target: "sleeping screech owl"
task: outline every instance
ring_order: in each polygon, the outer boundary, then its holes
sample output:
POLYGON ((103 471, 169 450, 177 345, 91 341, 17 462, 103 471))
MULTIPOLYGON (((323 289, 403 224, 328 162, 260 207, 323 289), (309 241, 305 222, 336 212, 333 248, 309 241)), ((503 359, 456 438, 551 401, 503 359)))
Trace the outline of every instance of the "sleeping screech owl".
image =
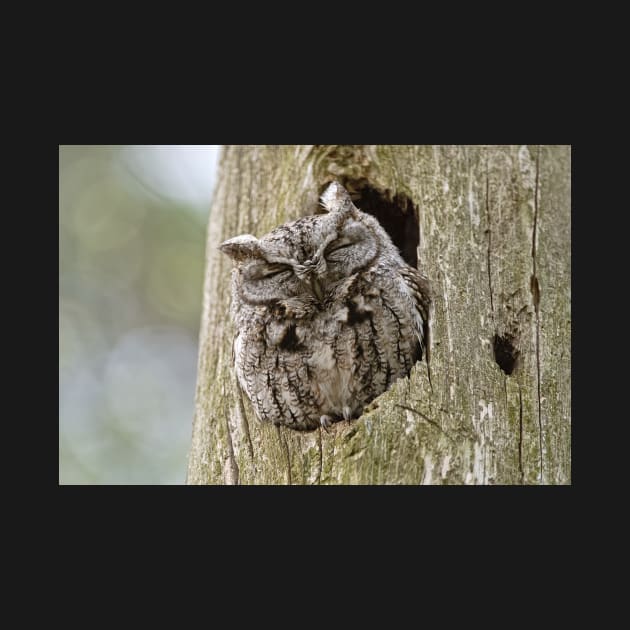
POLYGON ((359 417, 367 404, 390 387, 395 380, 408 375, 414 363, 422 358, 430 300, 429 284, 425 276, 405 263, 388 235, 375 218, 358 210, 342 185, 333 181, 320 198, 327 214, 309 216, 281 225, 259 239, 247 233, 222 242, 219 248, 233 260, 231 313, 236 329, 233 351, 238 382, 250 400, 259 419, 299 430, 327 427, 339 420, 359 417))

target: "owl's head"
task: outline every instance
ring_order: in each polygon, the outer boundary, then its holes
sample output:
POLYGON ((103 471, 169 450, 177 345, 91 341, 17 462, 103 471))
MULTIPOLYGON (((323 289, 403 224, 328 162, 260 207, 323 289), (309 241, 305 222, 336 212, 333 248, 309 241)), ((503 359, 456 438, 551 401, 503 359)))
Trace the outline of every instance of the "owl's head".
POLYGON ((307 300, 321 302, 343 280, 360 271, 366 271, 382 257, 393 257, 397 263, 404 264, 398 252, 385 231, 375 218, 361 211, 353 204, 349 194, 339 182, 332 182, 320 198, 327 214, 309 216, 281 225, 260 238, 247 234, 228 239, 219 248, 235 262, 239 294, 243 301, 252 305, 267 304, 275 300, 303 297, 307 300))

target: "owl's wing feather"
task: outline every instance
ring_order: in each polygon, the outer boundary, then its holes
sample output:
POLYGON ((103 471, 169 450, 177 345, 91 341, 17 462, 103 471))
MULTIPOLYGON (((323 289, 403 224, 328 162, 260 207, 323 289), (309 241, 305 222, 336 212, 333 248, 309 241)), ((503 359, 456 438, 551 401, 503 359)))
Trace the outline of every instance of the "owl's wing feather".
POLYGON ((415 308, 417 333, 422 349, 426 351, 427 363, 429 359, 430 343, 430 326, 431 292, 428 278, 415 268, 408 266, 404 266, 400 271, 402 277, 411 294, 415 308))

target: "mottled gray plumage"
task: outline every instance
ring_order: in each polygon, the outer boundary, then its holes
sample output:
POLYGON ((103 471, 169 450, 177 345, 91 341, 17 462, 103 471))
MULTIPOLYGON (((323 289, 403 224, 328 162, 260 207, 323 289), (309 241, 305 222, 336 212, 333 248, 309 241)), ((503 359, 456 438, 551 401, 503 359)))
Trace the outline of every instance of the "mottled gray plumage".
POLYGON ((235 325, 234 358, 237 377, 260 419, 302 430, 329 425, 337 420, 357 418, 369 402, 389 388, 395 380, 406 375, 423 353, 430 298, 427 278, 405 263, 386 232, 375 218, 356 209, 343 186, 334 181, 322 195, 322 203, 328 214, 305 217, 282 225, 259 239, 248 234, 226 240, 219 248, 234 260, 231 314, 235 325))

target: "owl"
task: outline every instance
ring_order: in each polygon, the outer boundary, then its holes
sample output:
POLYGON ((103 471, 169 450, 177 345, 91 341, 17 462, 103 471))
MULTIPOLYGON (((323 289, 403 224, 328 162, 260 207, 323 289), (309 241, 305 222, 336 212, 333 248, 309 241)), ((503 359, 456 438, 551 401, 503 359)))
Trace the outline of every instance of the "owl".
POLYGON ((426 346, 430 292, 427 278, 406 263, 377 219, 359 210, 341 184, 333 181, 320 198, 326 213, 302 218, 279 226, 259 239, 247 233, 222 242, 220 249, 233 260, 231 316, 236 330, 233 353, 237 379, 260 420, 301 430, 309 430, 322 426, 327 429, 335 422, 359 417, 368 403, 388 389, 395 380, 408 375, 415 362, 420 360, 426 346))

